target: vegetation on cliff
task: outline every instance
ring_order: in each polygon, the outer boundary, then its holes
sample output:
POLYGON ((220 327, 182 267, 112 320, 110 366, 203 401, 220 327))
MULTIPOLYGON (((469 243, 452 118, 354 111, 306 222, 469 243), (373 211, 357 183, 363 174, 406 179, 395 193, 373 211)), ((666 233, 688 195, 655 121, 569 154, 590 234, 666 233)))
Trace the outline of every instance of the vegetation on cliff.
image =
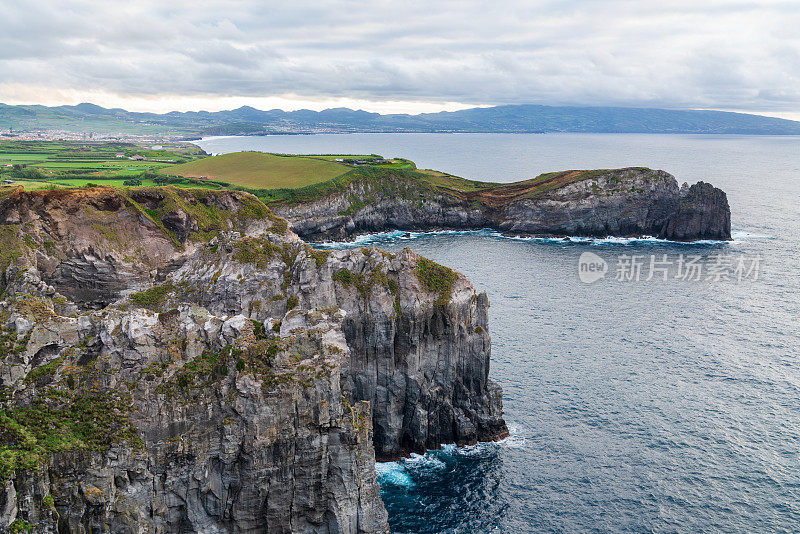
MULTIPOLYGON (((496 207, 516 200, 536 198, 561 187, 588 180, 598 189, 597 179, 605 175, 613 175, 617 169, 576 170, 545 173, 531 179, 512 183, 499 183, 470 180, 434 170, 398 169, 375 166, 364 166, 355 168, 335 178, 303 187, 254 190, 248 190, 263 200, 267 205, 290 206, 313 202, 358 188, 361 194, 352 194, 347 208, 339 211, 339 215, 351 215, 377 201, 379 197, 388 197, 418 205, 442 195, 451 197, 454 201, 496 207)), ((637 167, 633 169, 646 171, 650 169, 637 167)))
POLYGON ((136 430, 130 422, 131 405, 117 396, 106 392, 87 390, 75 392, 50 387, 28 406, 17 406, 5 407, 0 410, 0 480, 6 480, 16 469, 33 469, 48 462, 51 454, 78 450, 91 451, 104 451, 114 443, 125 441, 135 445, 141 442, 136 430))
MULTIPOLYGON (((15 262, 20 256, 22 252, 21 247, 21 241, 19 235, 19 225, 10 224, 8 225, 0 225, 0 273, 0 277, 4 275, 6 269, 10 264, 15 262)), ((5 285, 0 283, 0 286, 5 285)))
MULTIPOLYGON (((145 245, 140 243, 142 227, 137 221, 148 221, 178 249, 188 240, 206 242, 225 231, 242 231, 249 223, 269 221, 271 232, 282 235, 289 229, 285 220, 273 214, 271 210, 255 196, 239 192, 199 189, 187 189, 171 186, 118 189, 97 186, 85 189, 42 191, 25 191, 22 187, 0 188, 0 216, 12 212, 19 206, 35 204, 42 217, 60 217, 59 212, 80 212, 82 220, 82 232, 93 241, 113 249, 134 251, 145 245)), ((22 240, 20 224, 0 224, 0 270, 4 270, 28 249, 34 249, 50 255, 56 247, 53 236, 40 236, 35 232, 28 231, 22 240)))
MULTIPOLYGON (((26 189, 85 186, 92 183, 120 188, 136 183, 146 189, 156 185, 168 185, 189 190, 199 188, 213 189, 228 188, 251 192, 267 203, 293 205, 318 200, 332 194, 343 192, 355 184, 405 200, 423 201, 433 193, 449 194, 461 200, 492 205, 521 198, 533 198, 545 192, 571 183, 596 177, 609 170, 569 171, 543 174, 533 179, 507 184, 469 180, 440 171, 417 169, 413 162, 400 158, 386 160, 379 156, 294 155, 253 152, 238 152, 209 157, 191 156, 192 160, 176 165, 159 164, 138 174, 136 180, 120 181, 114 173, 109 174, 109 163, 100 163, 98 168, 92 167, 96 160, 69 160, 71 172, 80 176, 66 177, 62 172, 42 165, 55 165, 48 158, 60 162, 65 148, 55 143, 49 149, 45 142, 36 145, 40 160, 31 159, 25 176, 10 172, 9 176, 21 180, 26 189)), ((340 215, 351 215, 375 201, 375 196, 353 196, 349 205, 340 215)), ((118 145, 90 144, 89 155, 96 158, 114 150, 118 145)), ((154 157, 162 152, 142 151, 154 157)), ((74 146, 67 153, 81 153, 74 146)))
POLYGON ((159 285, 153 286, 142 291, 134 293, 129 296, 131 303, 137 306, 153 310, 157 310, 161 308, 168 296, 176 290, 175 285, 171 283, 167 283, 159 285))
POLYGON ((208 241, 221 231, 231 229, 240 223, 260 219, 270 219, 279 233, 285 222, 273 215, 269 208, 256 198, 248 195, 240 196, 234 210, 224 199, 228 193, 221 191, 194 189, 184 190, 174 186, 145 187, 119 192, 131 206, 142 213, 171 237, 180 241, 188 237, 202 241, 208 241), (180 219, 186 216, 193 224, 188 225, 180 219), (185 230, 185 235, 175 235, 185 230))
POLYGON ((438 306, 446 306, 451 300, 453 286, 457 278, 456 272, 451 269, 421 256, 417 261, 416 274, 421 283, 430 292, 439 295, 434 303, 438 306))

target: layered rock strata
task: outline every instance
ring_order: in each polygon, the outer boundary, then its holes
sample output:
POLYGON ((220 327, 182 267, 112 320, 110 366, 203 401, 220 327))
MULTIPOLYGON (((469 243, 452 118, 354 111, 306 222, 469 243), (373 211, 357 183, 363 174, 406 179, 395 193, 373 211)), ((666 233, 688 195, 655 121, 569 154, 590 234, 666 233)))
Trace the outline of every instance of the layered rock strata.
POLYGON ((374 474, 375 455, 386 458, 451 442, 466 443, 504 436, 500 389, 488 380, 490 345, 486 299, 461 275, 405 250, 396 255, 374 249, 332 252, 314 250, 287 230, 287 225, 253 197, 243 193, 144 188, 125 193, 104 188, 67 191, 5 191, 0 197, 0 311, 0 385, 3 394, 0 418, 0 524, 3 528, 55 532, 383 532, 389 531, 374 474))
POLYGON ((300 202, 284 202, 272 206, 275 212, 289 221, 294 231, 305 239, 320 241, 347 239, 357 234, 396 230, 421 231, 445 229, 468 230, 490 228, 510 234, 602 237, 611 236, 648 236, 681 241, 730 239, 730 210, 725 192, 704 182, 679 187, 675 178, 667 172, 642 168, 627 168, 614 170, 586 171, 567 171, 511 184, 489 184, 452 180, 442 185, 422 179, 417 175, 387 172, 377 172, 354 179, 328 194, 300 202))

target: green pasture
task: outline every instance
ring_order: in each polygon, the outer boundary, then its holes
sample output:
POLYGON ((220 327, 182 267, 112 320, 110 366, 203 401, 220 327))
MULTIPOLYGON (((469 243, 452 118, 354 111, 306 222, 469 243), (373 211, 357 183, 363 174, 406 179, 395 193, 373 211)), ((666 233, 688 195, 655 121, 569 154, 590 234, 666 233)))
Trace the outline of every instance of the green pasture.
POLYGON ((163 173, 189 177, 203 177, 221 181, 247 188, 260 189, 299 188, 330 180, 349 171, 350 167, 334 162, 315 157, 279 155, 257 152, 237 152, 201 159, 189 163, 164 168, 163 173))

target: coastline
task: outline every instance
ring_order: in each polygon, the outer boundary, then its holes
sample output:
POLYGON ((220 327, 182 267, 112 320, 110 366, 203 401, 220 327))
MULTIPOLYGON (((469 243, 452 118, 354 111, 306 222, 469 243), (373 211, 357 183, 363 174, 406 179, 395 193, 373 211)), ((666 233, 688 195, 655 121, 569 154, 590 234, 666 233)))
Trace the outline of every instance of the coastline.
POLYGON ((568 235, 536 235, 510 234, 498 231, 491 228, 485 228, 474 230, 458 230, 446 229, 421 231, 411 230, 393 230, 381 232, 366 232, 352 235, 348 240, 336 240, 316 242, 308 241, 308 244, 315 248, 329 250, 355 248, 388 239, 404 240, 409 241, 428 236, 445 235, 471 235, 499 239, 557 244, 624 245, 642 243, 695 246, 700 245, 716 245, 733 244, 740 241, 736 236, 740 237, 747 232, 733 232, 731 240, 707 240, 681 241, 664 239, 653 236, 632 236, 628 237, 620 236, 592 237, 568 235))

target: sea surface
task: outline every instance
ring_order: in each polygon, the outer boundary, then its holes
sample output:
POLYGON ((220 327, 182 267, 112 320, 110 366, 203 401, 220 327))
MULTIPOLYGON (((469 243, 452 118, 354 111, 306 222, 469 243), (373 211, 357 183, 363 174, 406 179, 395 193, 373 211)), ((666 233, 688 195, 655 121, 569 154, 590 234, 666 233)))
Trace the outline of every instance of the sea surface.
POLYGON ((214 153, 248 149, 290 153, 374 153, 411 158, 422 168, 433 168, 474 179, 513 181, 556 170, 643 166, 668 170, 681 182, 709 181, 727 192, 732 212, 734 242, 682 244, 653 240, 557 240, 508 238, 491 231, 405 235, 399 232, 361 238, 360 242, 395 251, 405 246, 462 272, 490 298, 491 377, 503 386, 505 414, 512 436, 502 442, 458 449, 452 445, 403 461, 377 466, 393 533, 596 532, 798 532, 800 524, 800 137, 592 134, 357 134, 206 139, 199 144, 214 153))

